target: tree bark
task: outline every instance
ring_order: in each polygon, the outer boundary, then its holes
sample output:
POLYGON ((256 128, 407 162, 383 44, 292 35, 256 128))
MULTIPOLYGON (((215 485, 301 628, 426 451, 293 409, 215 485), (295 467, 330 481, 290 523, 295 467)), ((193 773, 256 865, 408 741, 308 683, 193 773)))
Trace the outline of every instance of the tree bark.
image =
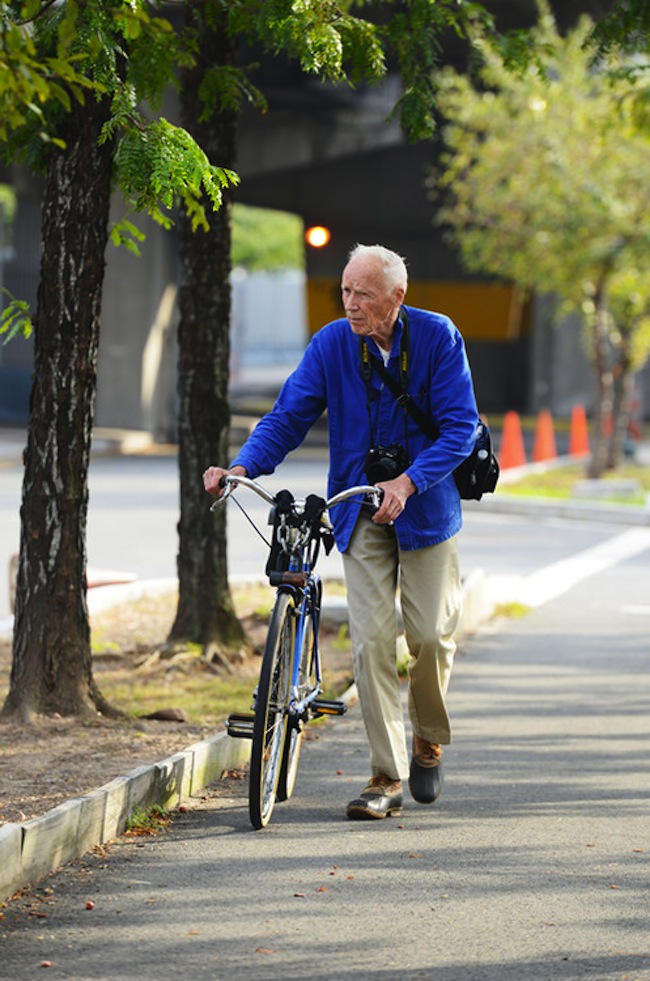
POLYGON ((622 328, 619 330, 620 339, 616 347, 612 376, 613 397, 612 402, 612 432, 609 444, 606 464, 608 469, 614 470, 622 463, 624 447, 629 418, 629 408, 633 384, 630 349, 631 345, 631 333, 622 328))
MULTIPOLYGON (((245 642, 245 634, 235 614, 229 587, 225 508, 210 512, 210 500, 203 489, 202 474, 208 465, 228 465, 230 414, 228 396, 230 341, 231 204, 226 199, 218 213, 210 216, 210 231, 193 233, 186 215, 181 218, 181 269, 178 382, 179 414, 180 515, 178 560, 179 602, 169 640, 195 642, 206 648, 236 649, 245 642)), ((233 111, 217 112, 208 120, 202 119, 203 106, 198 92, 205 70, 211 65, 226 65, 234 63, 234 44, 227 32, 227 14, 208 10, 211 4, 202 2, 189 5, 200 26, 198 65, 184 73, 181 96, 181 123, 201 145, 212 162, 231 168, 234 164, 238 115, 233 111)))
POLYGON ((608 440, 607 429, 611 426, 612 412, 612 377, 604 295, 604 288, 600 288, 595 299, 595 306, 593 332, 594 350, 594 361, 596 372, 596 397, 594 417, 594 443, 588 469, 588 477, 592 479, 600 478, 606 468, 608 440))
POLYGON ((88 94, 84 105, 76 104, 64 122, 60 135, 66 142, 66 150, 54 150, 48 168, 42 211, 42 255, 35 324, 35 357, 21 506, 21 535, 10 690, 3 709, 3 716, 19 716, 27 721, 36 714, 86 715, 110 711, 93 680, 86 594, 86 533, 88 498, 88 470, 94 409, 101 300, 111 191, 112 143, 98 147, 98 135, 111 107, 88 94))

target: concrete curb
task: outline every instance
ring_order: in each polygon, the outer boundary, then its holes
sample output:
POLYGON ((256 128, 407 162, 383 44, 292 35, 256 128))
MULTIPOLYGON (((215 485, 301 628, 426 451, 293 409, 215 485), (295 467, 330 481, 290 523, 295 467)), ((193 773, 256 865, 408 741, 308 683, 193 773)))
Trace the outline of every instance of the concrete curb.
MULTIPOLYGON (((120 836, 136 809, 146 810, 156 805, 168 808, 217 781, 225 771, 247 762, 250 752, 250 741, 232 739, 224 732, 192 745, 186 750, 152 765, 141 766, 82 797, 70 800, 42 815, 20 824, 10 823, 0 826, 0 901, 29 886, 33 886, 46 875, 95 847, 120 836)), ((458 632, 459 636, 474 632, 490 615, 493 608, 488 578, 481 569, 476 569, 463 583, 464 609, 458 632)), ((163 592, 176 586, 175 580, 156 580, 100 588, 93 603, 102 608, 142 596, 163 592)), ((344 597, 333 597, 324 603, 321 620, 336 625, 346 621, 347 611, 344 597)), ((342 698, 349 706, 357 700, 356 686, 352 685, 342 698)))
POLYGON ((582 500, 550 500, 543 498, 519 498, 515 495, 498 493, 485 497, 479 502, 464 502, 464 507, 471 511, 478 510, 485 512, 500 514, 529 516, 539 518, 553 517, 594 522, 605 524, 610 523, 628 526, 650 526, 650 507, 629 506, 604 503, 590 504, 582 500))
POLYGON ((225 771, 241 765, 248 757, 250 745, 247 741, 230 739, 225 732, 194 744, 184 751, 155 764, 140 767, 84 796, 67 801, 43 815, 20 824, 10 823, 0 826, 0 899, 6 899, 27 886, 34 886, 41 878, 96 846, 120 836, 126 828, 128 819, 137 809, 146 810, 156 804, 167 808, 196 793, 209 784, 216 782, 225 771))

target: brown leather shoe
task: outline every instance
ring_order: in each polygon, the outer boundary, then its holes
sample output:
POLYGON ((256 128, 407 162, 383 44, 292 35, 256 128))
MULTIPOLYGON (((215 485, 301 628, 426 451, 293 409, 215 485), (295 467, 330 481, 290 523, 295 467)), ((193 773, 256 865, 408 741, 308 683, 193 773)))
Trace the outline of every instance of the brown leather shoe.
POLYGON ((409 788, 412 796, 417 802, 425 804, 433 803, 440 795, 443 785, 442 746, 429 742, 414 733, 413 738, 413 753, 410 767, 409 788))
POLYGON ((403 802, 402 783, 383 774, 379 774, 371 779, 358 798, 354 799, 347 805, 346 813, 349 818, 357 820, 378 819, 393 815, 398 816, 402 814, 403 802))

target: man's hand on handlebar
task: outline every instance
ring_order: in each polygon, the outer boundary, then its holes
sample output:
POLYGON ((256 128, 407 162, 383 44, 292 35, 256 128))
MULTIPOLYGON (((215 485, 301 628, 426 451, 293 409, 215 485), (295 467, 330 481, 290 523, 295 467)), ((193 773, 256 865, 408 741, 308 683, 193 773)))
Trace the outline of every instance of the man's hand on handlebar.
POLYGON ((404 510, 408 497, 416 492, 416 487, 410 478, 404 473, 392 480, 379 482, 376 486, 383 491, 383 499, 372 519, 376 524, 391 524, 404 510))
POLYGON ((242 466, 236 465, 232 469, 228 470, 218 467, 209 467, 203 474, 203 481, 205 490, 210 494, 218 498, 224 494, 225 486, 222 479, 227 476, 239 477, 247 475, 246 469, 242 466))

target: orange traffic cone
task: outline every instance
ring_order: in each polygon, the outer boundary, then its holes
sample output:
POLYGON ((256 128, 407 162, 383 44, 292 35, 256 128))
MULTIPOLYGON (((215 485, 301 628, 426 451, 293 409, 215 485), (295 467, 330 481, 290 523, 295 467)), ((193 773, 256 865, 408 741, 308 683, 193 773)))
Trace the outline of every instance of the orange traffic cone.
POLYGON ((513 411, 508 411, 504 416, 498 459, 501 469, 507 469, 525 465, 527 463, 519 415, 513 411))
POLYGON ((533 462, 540 462, 556 458, 557 454, 552 415, 548 409, 542 409, 539 413, 536 425, 533 447, 533 462))
POLYGON ((589 453, 589 441, 587 420, 584 406, 577 405, 572 408, 570 429, 569 452, 569 456, 581 456, 589 453))

